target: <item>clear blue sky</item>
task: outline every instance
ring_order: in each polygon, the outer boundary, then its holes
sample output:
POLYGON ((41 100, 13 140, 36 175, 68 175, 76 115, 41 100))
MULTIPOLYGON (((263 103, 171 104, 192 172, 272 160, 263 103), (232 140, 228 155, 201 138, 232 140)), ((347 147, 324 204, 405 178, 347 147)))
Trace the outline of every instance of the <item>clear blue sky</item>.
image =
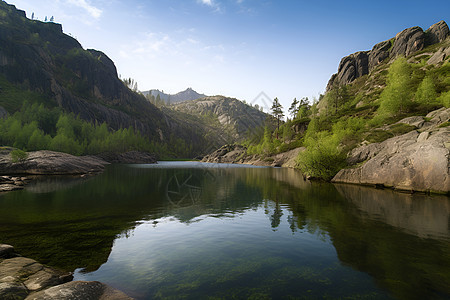
POLYGON ((54 15, 56 23, 62 23, 64 32, 72 34, 86 48, 93 48, 105 52, 115 63, 119 73, 124 77, 132 77, 138 82, 139 90, 158 89, 168 93, 175 93, 189 87, 208 95, 225 95, 252 102, 260 92, 264 92, 271 98, 278 97, 286 109, 294 97, 313 97, 324 91, 329 77, 336 72, 340 59, 344 56, 360 50, 369 50, 374 44, 391 38, 398 32, 408 27, 419 26, 425 29, 441 20, 450 21, 450 0, 419 1, 411 0, 346 1, 228 0, 45 0, 11 0, 6 2, 26 11, 29 18, 33 11, 40 20, 54 15))

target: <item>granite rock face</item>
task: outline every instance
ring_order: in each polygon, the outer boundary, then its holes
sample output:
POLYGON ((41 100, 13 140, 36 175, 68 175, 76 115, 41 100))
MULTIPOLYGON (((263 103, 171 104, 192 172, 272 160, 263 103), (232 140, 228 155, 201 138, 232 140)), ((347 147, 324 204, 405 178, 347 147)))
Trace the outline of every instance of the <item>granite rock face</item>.
POLYGON ((429 44, 433 44, 438 43, 443 41, 450 35, 450 31, 448 25, 443 21, 441 21, 431 26, 430 27, 426 32, 427 36, 427 43, 429 44))
MULTIPOLYGON (((397 34, 395 38, 377 44, 369 51, 357 52, 343 58, 339 65, 337 73, 332 75, 327 85, 327 91, 337 86, 349 84, 358 78, 369 73, 382 62, 387 59, 395 59, 398 55, 407 56, 413 54, 429 45, 439 43, 445 40, 450 34, 449 28, 443 20, 431 26, 425 33, 420 27, 412 27, 404 30, 397 34)), ((442 54, 435 58, 433 62, 439 62, 443 61, 442 54)))
POLYGON ((396 57, 402 55, 407 56, 416 52, 423 49, 425 45, 425 35, 421 27, 412 27, 404 30, 396 35, 392 48, 390 52, 390 57, 396 57))
POLYGON ((419 125, 419 130, 414 130, 403 135, 391 138, 383 142, 366 145, 355 149, 348 155, 348 163, 353 164, 364 163, 356 168, 344 169, 338 172, 332 181, 342 183, 350 183, 368 185, 380 185, 401 190, 446 193, 450 193, 450 127, 438 127, 450 119, 450 109, 442 108, 429 114, 421 121, 408 118, 399 122, 412 122, 419 125))

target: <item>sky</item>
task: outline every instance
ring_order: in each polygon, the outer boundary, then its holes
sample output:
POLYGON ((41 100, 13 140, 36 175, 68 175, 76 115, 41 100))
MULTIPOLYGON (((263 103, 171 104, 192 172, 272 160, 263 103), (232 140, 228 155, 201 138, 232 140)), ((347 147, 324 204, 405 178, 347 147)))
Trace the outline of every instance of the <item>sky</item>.
POLYGON ((427 1, 405 0, 350 1, 324 0, 307 1, 303 0, 145 0, 6 0, 11 4, 40 20, 54 16, 54 22, 62 24, 64 32, 76 38, 85 49, 96 49, 102 51, 114 61, 121 78, 132 78, 137 81, 139 90, 157 89, 173 94, 190 87, 198 92, 208 95, 224 95, 267 107, 276 96, 287 111, 294 98, 307 97, 311 100, 324 92, 330 76, 336 72, 341 58, 356 51, 369 50, 377 43, 389 39, 405 28, 419 26, 424 29, 441 20, 450 21, 450 0, 434 0, 431 5, 427 1))

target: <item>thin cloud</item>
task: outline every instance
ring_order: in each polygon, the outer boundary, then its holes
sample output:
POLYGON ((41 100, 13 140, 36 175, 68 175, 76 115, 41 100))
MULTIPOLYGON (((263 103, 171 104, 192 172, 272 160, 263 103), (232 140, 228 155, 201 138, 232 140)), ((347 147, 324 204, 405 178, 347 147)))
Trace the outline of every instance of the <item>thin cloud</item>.
POLYGON ((198 3, 208 6, 214 9, 214 12, 219 13, 223 13, 222 8, 219 2, 216 1, 218 0, 197 0, 198 3))
POLYGON ((215 2, 214 4, 213 0, 202 0, 198 1, 201 2, 201 3, 212 7, 215 6, 215 2))
POLYGON ((69 3, 75 6, 82 8, 88 12, 92 17, 96 19, 100 18, 101 14, 102 14, 102 10, 90 4, 85 0, 68 0, 68 4, 69 3))

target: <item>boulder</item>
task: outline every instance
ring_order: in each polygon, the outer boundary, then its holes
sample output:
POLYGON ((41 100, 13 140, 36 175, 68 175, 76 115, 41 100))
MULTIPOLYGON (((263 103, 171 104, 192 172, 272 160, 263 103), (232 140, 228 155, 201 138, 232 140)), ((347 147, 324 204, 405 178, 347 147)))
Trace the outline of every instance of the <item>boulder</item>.
POLYGON ((99 158, 91 156, 83 156, 79 157, 64 153, 45 150, 28 152, 28 157, 21 161, 13 162, 9 153, 0 153, 0 174, 6 174, 10 175, 15 174, 23 174, 44 175, 48 174, 55 175, 78 174, 84 174, 95 173, 103 171, 104 165, 108 163, 99 158))
POLYGON ((430 57, 427 62, 428 65, 436 65, 441 63, 445 61, 446 58, 450 56, 450 46, 446 47, 443 47, 441 48, 430 57))
POLYGON ((369 73, 369 60, 368 51, 361 51, 363 52, 358 52, 345 57, 341 61, 338 68, 338 72, 336 76, 332 76, 327 86, 327 90, 331 89, 336 85, 344 85, 352 82, 357 78, 369 73))
POLYGON ((445 21, 441 21, 431 26, 430 27, 426 32, 427 36, 427 44, 433 44, 438 43, 443 41, 450 35, 450 31, 448 26, 445 21))
POLYGON ((132 299, 120 291, 116 290, 105 284, 95 281, 74 281, 52 287, 42 291, 29 295, 25 300, 70 300, 74 299, 93 300, 128 300, 132 299))
POLYGON ((26 288, 22 283, 18 282, 0 282, 0 299, 5 300, 10 300, 25 299, 25 298, 28 294, 28 292, 26 288))
POLYGON ((421 27, 416 26, 414 27, 408 28, 397 34, 395 38, 393 46, 390 53, 390 57, 396 57, 401 55, 403 56, 407 56, 423 49, 425 45, 425 35, 421 27))
POLYGON ((14 252, 14 247, 10 245, 4 244, 0 244, 0 258, 8 258, 12 256, 13 256, 14 252))
POLYGON ((415 130, 400 136, 395 137, 378 144, 373 144, 372 148, 378 150, 372 152, 368 151, 368 146, 358 148, 353 151, 352 157, 363 157, 353 162, 357 162, 367 157, 368 159, 364 164, 358 167, 339 171, 331 182, 344 183, 350 183, 368 185, 381 185, 401 190, 446 193, 450 193, 450 177, 449 150, 446 146, 450 132, 450 128, 445 127, 427 131, 427 134, 417 132, 415 130), (372 155, 367 155, 367 153, 372 153, 372 155))
POLYGON ((369 54, 369 71, 371 71, 379 64, 387 58, 389 57, 389 50, 391 46, 391 41, 389 40, 377 44, 373 47, 369 54))

